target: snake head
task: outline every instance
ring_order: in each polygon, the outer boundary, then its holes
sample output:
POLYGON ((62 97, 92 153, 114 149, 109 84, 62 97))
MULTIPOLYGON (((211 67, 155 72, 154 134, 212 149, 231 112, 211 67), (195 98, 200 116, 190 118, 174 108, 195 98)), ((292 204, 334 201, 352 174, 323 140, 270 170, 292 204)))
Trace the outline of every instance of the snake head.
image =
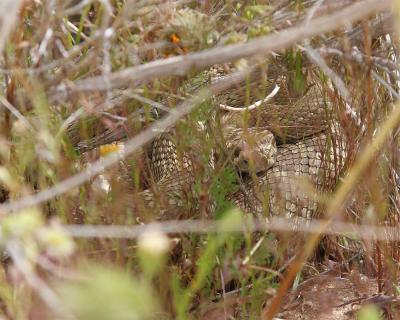
POLYGON ((228 143, 228 148, 232 150, 233 148, 233 162, 238 169, 243 172, 254 172, 256 173, 267 170, 274 165, 276 159, 277 149, 275 138, 271 132, 262 128, 250 128, 245 131, 241 130, 236 131, 233 138, 228 143))

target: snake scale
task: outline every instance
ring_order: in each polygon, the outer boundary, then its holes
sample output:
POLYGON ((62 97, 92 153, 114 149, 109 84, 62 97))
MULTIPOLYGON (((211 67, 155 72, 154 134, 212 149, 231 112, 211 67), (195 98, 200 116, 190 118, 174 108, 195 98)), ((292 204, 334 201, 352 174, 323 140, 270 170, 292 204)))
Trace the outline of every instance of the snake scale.
MULTIPOLYGON (((256 178, 248 176, 243 179, 240 190, 227 196, 231 201, 246 212, 261 216, 270 213, 276 215, 284 215, 289 218, 300 216, 309 220, 317 210, 317 202, 311 192, 302 191, 304 183, 309 183, 318 190, 327 190, 334 185, 343 168, 346 157, 346 148, 343 137, 338 131, 338 122, 332 120, 333 110, 323 98, 324 92, 315 82, 302 94, 293 94, 287 86, 287 82, 277 80, 264 85, 269 89, 278 81, 282 90, 273 100, 250 111, 245 120, 241 112, 227 111, 221 118, 227 149, 233 149, 233 162, 239 171, 247 171, 251 160, 253 160, 253 169, 257 174, 256 178), (253 145, 249 146, 244 140, 243 127, 247 127, 248 134, 253 138, 253 145)), ((165 168, 168 162, 166 158, 167 150, 176 157, 173 151, 173 143, 168 139, 169 149, 161 148, 159 140, 152 145, 152 153, 155 157, 152 162, 158 168, 164 166, 164 173, 157 173, 164 178, 177 175, 178 160, 171 161, 170 168, 165 168)), ((218 103, 239 106, 245 105, 244 94, 236 87, 227 94, 217 98, 218 103)), ((191 165, 186 158, 182 170, 186 172, 183 181, 188 181, 187 170, 191 165)), ((242 83, 241 88, 247 87, 242 83)), ((176 177, 174 185, 176 190, 176 177)), ((260 76, 256 72, 256 78, 260 76)))
MULTIPOLYGON (((278 146, 276 152, 273 165, 258 173, 256 179, 247 179, 241 189, 229 197, 237 206, 248 212, 262 216, 267 212, 276 215, 283 215, 289 218, 298 217, 311 218, 316 211, 318 203, 312 190, 307 190, 307 184, 318 190, 326 190, 332 187, 336 182, 343 170, 347 156, 345 139, 339 123, 335 118, 335 113, 330 103, 325 100, 323 89, 316 83, 312 83, 303 95, 293 95, 287 87, 282 96, 276 98, 277 103, 267 103, 251 112, 247 119, 247 126, 259 125, 273 134, 278 146)), ((238 114, 232 113, 225 116, 229 119, 226 123, 232 123, 233 118, 239 119, 238 114)))
MULTIPOLYGON (((216 156, 229 158, 241 177, 239 190, 228 195, 227 200, 249 213, 259 216, 267 214, 282 215, 289 217, 299 216, 309 218, 313 216, 318 207, 314 192, 310 192, 310 187, 320 190, 333 187, 343 168, 346 156, 344 140, 336 122, 331 104, 327 102, 322 88, 314 77, 307 81, 308 85, 300 94, 290 87, 290 82, 272 67, 267 71, 259 69, 248 78, 213 99, 213 107, 228 106, 239 109, 222 110, 220 117, 225 152, 216 156), (259 101, 278 84, 279 90, 270 100, 250 110, 243 109, 246 105, 259 101)), ((147 170, 152 182, 152 186, 136 195, 130 205, 137 209, 143 208, 138 203, 151 210, 163 213, 173 212, 183 207, 188 208, 188 202, 199 203, 198 199, 193 199, 192 190, 195 179, 196 146, 192 145, 190 150, 179 152, 177 146, 179 136, 173 128, 169 131, 162 133, 146 148, 147 170)), ((77 148, 84 151, 92 147, 124 138, 123 130, 116 128, 88 141, 80 142, 77 148)), ((212 172, 215 159, 209 159, 209 166, 212 172)), ((191 204, 197 211, 199 205, 191 204)))

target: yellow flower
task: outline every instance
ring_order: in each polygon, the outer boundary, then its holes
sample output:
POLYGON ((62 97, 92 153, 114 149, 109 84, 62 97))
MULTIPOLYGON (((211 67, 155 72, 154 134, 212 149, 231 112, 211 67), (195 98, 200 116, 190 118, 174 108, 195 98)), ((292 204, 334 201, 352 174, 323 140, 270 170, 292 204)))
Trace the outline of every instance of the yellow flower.
POLYGON ((100 153, 100 156, 103 157, 115 152, 118 152, 122 150, 122 144, 114 142, 114 143, 102 145, 99 149, 100 153))
POLYGON ((174 44, 176 44, 180 43, 181 40, 180 39, 174 32, 170 37, 170 41, 174 44))

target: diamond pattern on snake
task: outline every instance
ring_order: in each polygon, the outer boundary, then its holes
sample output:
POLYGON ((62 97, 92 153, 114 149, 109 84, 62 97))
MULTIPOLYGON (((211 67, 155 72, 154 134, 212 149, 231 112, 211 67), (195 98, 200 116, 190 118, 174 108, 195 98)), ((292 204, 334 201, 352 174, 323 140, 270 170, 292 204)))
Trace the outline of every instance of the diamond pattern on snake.
MULTIPOLYGON (((332 119, 332 107, 325 101, 323 92, 317 83, 311 83, 302 95, 291 94, 290 89, 285 87, 285 83, 280 83, 281 92, 271 100, 251 110, 241 108, 244 104, 244 95, 240 90, 245 90, 246 86, 243 82, 240 86, 236 86, 229 92, 216 97, 216 103, 224 106, 228 105, 238 107, 237 111, 230 108, 222 113, 221 120, 227 154, 232 156, 232 161, 238 171, 243 173, 254 172, 256 176, 249 174, 242 180, 240 190, 229 195, 229 200, 246 212, 261 216, 268 214, 281 215, 292 218, 296 217, 311 218, 317 210, 317 201, 311 189, 324 190, 334 185, 343 168, 346 156, 344 139, 340 131, 338 122, 332 119)), ((151 147, 152 170, 165 190, 173 188, 177 195, 183 187, 183 182, 193 181, 193 177, 190 177, 191 163, 186 160, 190 157, 183 157, 183 163, 179 164, 172 140, 161 144, 157 138, 151 147), (165 145, 169 146, 169 156, 165 156, 165 145)), ((259 77, 259 72, 250 77, 259 77)))
MULTIPOLYGON (((270 214, 291 217, 311 218, 316 212, 318 205, 313 190, 322 191, 334 186, 343 169, 346 156, 346 148, 344 136, 341 132, 339 122, 334 118, 335 113, 319 83, 320 79, 312 72, 307 82, 308 86, 300 93, 292 88, 286 76, 280 75, 280 68, 273 65, 267 70, 259 68, 240 83, 214 98, 214 108, 219 109, 220 121, 225 143, 223 155, 216 152, 218 157, 229 157, 242 178, 239 191, 229 194, 228 200, 247 212, 259 216, 264 216, 270 214), (254 108, 244 108, 247 106, 257 104, 261 97, 268 95, 277 85, 280 89, 268 101, 264 101, 254 108)), ((147 149, 148 168, 155 183, 155 188, 145 190, 141 194, 147 207, 156 209, 164 213, 183 206, 185 201, 194 199, 188 196, 195 181, 193 163, 197 151, 178 152, 175 128, 158 136, 147 149), (160 202, 168 207, 164 210, 155 199, 160 197, 165 200, 160 202)), ((212 71, 214 83, 221 78, 221 72, 212 71)), ((120 136, 121 134, 113 132, 112 136, 120 136)), ((213 167, 213 158, 209 165, 213 167)))

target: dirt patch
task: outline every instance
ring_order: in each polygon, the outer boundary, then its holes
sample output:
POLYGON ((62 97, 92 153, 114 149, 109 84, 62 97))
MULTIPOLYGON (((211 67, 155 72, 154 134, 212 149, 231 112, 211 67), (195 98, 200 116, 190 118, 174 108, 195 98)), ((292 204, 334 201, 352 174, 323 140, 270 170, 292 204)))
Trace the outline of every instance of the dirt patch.
POLYGON ((345 278, 337 276, 321 275, 309 279, 302 284, 294 291, 287 295, 282 311, 276 317, 277 319, 296 320, 320 319, 333 320, 354 319, 358 311, 362 305, 374 303, 384 300, 384 296, 377 295, 378 289, 376 280, 370 279, 363 275, 357 274, 352 274, 349 278, 345 278))

